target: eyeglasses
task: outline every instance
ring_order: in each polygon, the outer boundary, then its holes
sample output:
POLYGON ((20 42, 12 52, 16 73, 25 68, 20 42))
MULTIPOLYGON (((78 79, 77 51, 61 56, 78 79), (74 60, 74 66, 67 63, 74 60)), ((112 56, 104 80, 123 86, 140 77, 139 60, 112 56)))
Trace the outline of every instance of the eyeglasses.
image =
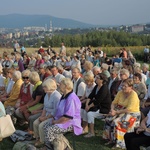
POLYGON ((128 88, 130 86, 124 85, 122 85, 122 88, 128 88))
POLYGON ((96 79, 102 79, 100 77, 96 76, 96 79))
POLYGON ((22 79, 29 79, 29 77, 22 77, 22 79))

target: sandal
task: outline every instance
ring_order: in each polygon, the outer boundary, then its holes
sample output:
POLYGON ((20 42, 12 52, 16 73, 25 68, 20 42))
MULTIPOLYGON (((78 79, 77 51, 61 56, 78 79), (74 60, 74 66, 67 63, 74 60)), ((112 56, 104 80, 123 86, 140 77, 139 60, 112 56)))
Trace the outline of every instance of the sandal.
POLYGON ((35 147, 39 148, 44 146, 44 143, 43 143, 39 141, 38 140, 35 144, 35 147))
POLYGON ((83 137, 88 138, 96 136, 94 135, 96 134, 89 133, 83 137))
POLYGON ((88 132, 89 131, 83 130, 82 134, 87 134, 88 132))

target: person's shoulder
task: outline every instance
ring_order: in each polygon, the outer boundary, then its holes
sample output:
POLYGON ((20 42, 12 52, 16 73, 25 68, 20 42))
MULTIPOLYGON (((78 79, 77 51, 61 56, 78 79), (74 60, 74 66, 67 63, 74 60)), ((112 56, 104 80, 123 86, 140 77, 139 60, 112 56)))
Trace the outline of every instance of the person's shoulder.
POLYGON ((133 90, 132 91, 131 95, 136 96, 138 96, 136 92, 133 90))

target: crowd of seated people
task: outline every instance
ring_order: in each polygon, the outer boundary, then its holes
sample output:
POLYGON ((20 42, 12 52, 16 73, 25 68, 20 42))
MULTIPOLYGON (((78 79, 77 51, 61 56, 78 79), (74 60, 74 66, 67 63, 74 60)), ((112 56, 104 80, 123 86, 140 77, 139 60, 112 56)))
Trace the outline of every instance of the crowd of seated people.
MULTIPOLYGON (((95 122, 95 118, 104 118, 104 125, 102 137, 106 141, 105 145, 113 144, 113 148, 119 147, 131 150, 136 142, 136 138, 142 137, 144 139, 136 145, 137 148, 143 145, 149 146, 149 142, 146 142, 150 137, 149 116, 150 102, 149 65, 144 63, 142 66, 137 62, 131 52, 123 48, 115 55, 111 58, 108 58, 106 53, 99 47, 96 51, 92 51, 91 47, 83 47, 75 52, 72 56, 67 53, 65 48, 65 52, 57 53, 50 46, 47 51, 42 47, 39 51, 28 55, 26 50, 22 56, 19 52, 10 53, 4 52, 0 62, 0 107, 4 107, 8 114, 13 107, 14 111, 13 116, 17 118, 17 123, 21 126, 26 124, 28 128, 27 130, 30 134, 34 134, 36 139, 35 146, 51 145, 54 139, 58 137, 61 134, 72 131, 77 135, 88 133, 83 138, 91 138, 96 135, 94 130, 95 122), (144 120, 140 123, 141 118, 144 120), (135 127, 138 130, 134 131, 135 127)), ((64 42, 62 46, 64 47, 64 42)))

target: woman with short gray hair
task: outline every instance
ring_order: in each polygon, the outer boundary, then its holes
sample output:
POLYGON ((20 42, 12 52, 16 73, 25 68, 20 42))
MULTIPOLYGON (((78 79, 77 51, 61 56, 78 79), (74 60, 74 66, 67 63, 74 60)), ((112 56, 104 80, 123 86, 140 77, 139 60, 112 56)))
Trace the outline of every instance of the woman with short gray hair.
POLYGON ((129 78, 130 74, 128 70, 126 69, 121 69, 119 75, 121 80, 120 81, 118 84, 118 88, 117 91, 120 91, 122 89, 122 85, 123 81, 129 78))
POLYGON ((29 78, 30 82, 35 83, 41 80, 40 79, 40 78, 38 73, 34 71, 35 72, 31 72, 29 76, 29 78))
POLYGON ((73 91, 73 85, 72 81, 68 78, 64 78, 60 83, 60 90, 63 94, 57 108, 54 118, 51 119, 51 124, 49 123, 45 123, 44 127, 45 137, 45 144, 46 146, 50 146, 51 142, 61 134, 63 134, 67 132, 74 131, 75 134, 78 135, 82 133, 81 120, 80 113, 81 103, 78 97, 73 91))
POLYGON ((5 100, 4 105, 6 109, 9 105, 10 106, 14 107, 17 101, 20 91, 21 86, 23 82, 21 78, 21 72, 19 71, 15 71, 13 74, 12 78, 15 83, 14 84, 11 92, 10 93, 9 97, 5 100))
POLYGON ((55 114, 56 110, 56 108, 61 97, 61 94, 56 90, 57 88, 56 82, 55 81, 51 79, 48 79, 43 82, 42 86, 46 94, 44 98, 44 106, 41 116, 35 120, 33 124, 34 134, 36 138, 36 141, 35 146, 39 146, 38 147, 43 145, 44 143, 44 139, 45 137, 43 129, 43 126, 46 122, 50 122, 50 118, 53 118, 55 114))
POLYGON ((34 68, 35 72, 36 70, 37 72, 40 67, 40 65, 44 63, 44 60, 43 60, 41 55, 39 54, 38 53, 36 60, 36 62, 34 68))

